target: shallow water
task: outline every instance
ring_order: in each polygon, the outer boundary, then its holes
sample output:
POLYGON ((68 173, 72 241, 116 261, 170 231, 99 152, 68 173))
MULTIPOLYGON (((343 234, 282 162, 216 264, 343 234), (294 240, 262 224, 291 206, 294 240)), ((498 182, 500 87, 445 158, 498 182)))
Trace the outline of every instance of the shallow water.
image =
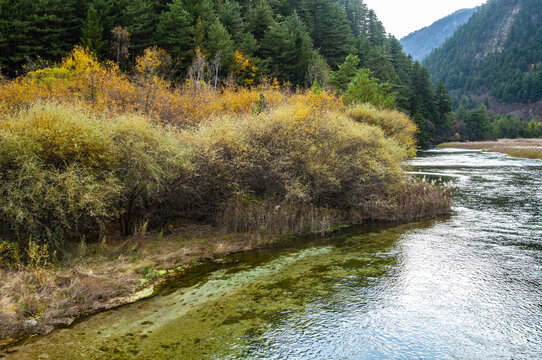
POLYGON ((229 256, 231 264, 220 267, 199 268, 189 281, 157 297, 88 318, 69 328, 27 341, 7 359, 541 359, 542 352, 542 162, 509 158, 502 155, 448 149, 428 152, 411 163, 413 173, 454 182, 457 192, 452 216, 445 219, 401 226, 366 229, 326 239, 306 240, 276 248, 229 256))

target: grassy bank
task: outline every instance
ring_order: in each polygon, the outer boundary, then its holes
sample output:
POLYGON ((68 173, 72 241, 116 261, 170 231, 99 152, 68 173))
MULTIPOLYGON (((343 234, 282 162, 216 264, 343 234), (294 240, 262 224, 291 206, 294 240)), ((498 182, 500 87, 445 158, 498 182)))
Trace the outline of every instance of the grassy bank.
POLYGON ((405 114, 381 110, 367 105, 345 106, 340 97, 325 91, 298 90, 266 85, 256 89, 232 88, 214 89, 200 83, 176 87, 145 66, 129 77, 113 65, 103 65, 79 48, 57 66, 33 72, 13 81, 0 84, 0 241, 1 281, 0 337, 46 331, 56 324, 67 323, 75 316, 128 301, 151 280, 161 278, 167 271, 219 253, 249 249, 278 236, 322 232, 343 224, 356 224, 369 221, 409 221, 449 213, 452 190, 411 178, 403 172, 402 162, 415 154, 416 125, 405 114), (181 219, 187 224, 208 224, 213 230, 208 235, 193 234, 193 229, 176 225, 181 219))
POLYGON ((445 148, 475 149, 506 154, 514 157, 530 159, 542 159, 542 139, 500 139, 496 141, 479 142, 457 143, 447 143, 439 145, 440 148, 445 148))
POLYGON ((248 250, 269 244, 279 238, 253 233, 233 234, 222 231, 207 225, 178 225, 171 236, 163 236, 159 233, 141 233, 128 239, 120 237, 96 243, 71 244, 66 247, 62 259, 50 263, 44 258, 22 266, 0 269, 0 348, 27 334, 44 334, 59 326, 69 325, 78 317, 119 306, 149 296, 172 276, 178 276, 190 268, 205 261, 218 261, 221 256, 233 252, 248 250))

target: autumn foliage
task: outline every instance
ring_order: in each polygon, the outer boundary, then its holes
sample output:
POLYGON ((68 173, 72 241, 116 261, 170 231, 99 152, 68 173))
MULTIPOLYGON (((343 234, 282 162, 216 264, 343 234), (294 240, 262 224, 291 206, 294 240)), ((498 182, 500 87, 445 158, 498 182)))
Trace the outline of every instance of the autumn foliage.
MULTIPOLYGON (((142 225, 162 229, 178 218, 205 221, 237 230, 266 229, 269 233, 276 229, 301 232, 322 229, 343 222, 357 222, 366 219, 395 220, 417 218, 417 208, 409 205, 419 186, 409 181, 402 171, 402 161, 413 155, 416 127, 408 117, 395 111, 383 111, 367 105, 345 106, 339 96, 329 92, 283 88, 275 81, 255 88, 231 86, 216 89, 205 83, 192 83, 176 86, 166 78, 172 60, 159 48, 147 49, 138 59, 134 74, 122 73, 115 63, 100 64, 87 50, 77 48, 58 65, 33 72, 0 85, 0 237, 24 247, 30 239, 60 251, 65 241, 98 240, 107 232, 117 231, 124 235, 134 234, 142 225), (271 213, 278 205, 281 213, 271 213)), ((422 215, 429 216, 448 211, 450 194, 431 185, 423 185, 424 193, 431 192, 433 201, 444 205, 422 215)), ((248 82, 251 64, 243 61, 240 68, 248 82)))

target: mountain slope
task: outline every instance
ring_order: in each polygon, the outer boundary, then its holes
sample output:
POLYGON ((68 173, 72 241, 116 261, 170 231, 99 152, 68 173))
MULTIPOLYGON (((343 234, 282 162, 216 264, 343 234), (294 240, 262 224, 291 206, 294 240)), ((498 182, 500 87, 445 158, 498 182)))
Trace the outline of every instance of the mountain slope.
POLYGON ((473 15, 470 20, 439 48, 435 50, 426 58, 425 63, 432 73, 434 81, 443 80, 458 99, 462 97, 473 97, 483 101, 487 99, 495 110, 510 112, 520 112, 527 116, 542 120, 542 0, 490 0, 473 15))
POLYGON ((446 40, 452 36, 457 29, 468 21, 473 14, 478 8, 476 8, 459 10, 452 14, 435 22, 431 25, 416 31, 401 39, 400 41, 404 49, 405 53, 410 54, 414 60, 422 61, 432 50, 442 45, 446 40))

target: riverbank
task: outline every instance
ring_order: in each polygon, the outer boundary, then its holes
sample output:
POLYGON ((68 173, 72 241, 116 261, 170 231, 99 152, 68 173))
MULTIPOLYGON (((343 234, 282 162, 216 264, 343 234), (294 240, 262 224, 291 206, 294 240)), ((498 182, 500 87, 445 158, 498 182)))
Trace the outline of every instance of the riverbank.
POLYGON ((14 269, 0 269, 0 349, 22 337, 33 334, 45 334, 57 327, 68 326, 77 318, 137 301, 155 294, 156 290, 172 277, 178 277, 189 269, 206 261, 221 261, 220 258, 229 253, 245 251, 275 243, 285 238, 277 236, 268 236, 258 233, 226 233, 207 225, 181 225, 172 229, 173 234, 165 237, 158 233, 139 234, 129 239, 119 238, 95 244, 81 243, 70 248, 62 261, 57 261, 50 263, 21 266, 14 269))
POLYGON ((213 256, 256 247, 280 237, 327 231, 341 225, 386 221, 409 222, 449 213, 452 190, 405 174, 404 161, 415 155, 417 127, 407 115, 362 104, 346 106, 337 94, 316 89, 293 91, 270 85, 247 89, 233 86, 217 89, 196 83, 177 87, 154 76, 141 84, 141 77, 130 77, 115 67, 105 66, 82 49, 77 49, 59 65, 30 73, 0 86, 0 337, 46 332, 57 326, 69 324, 74 318, 142 298, 166 276, 213 256), (215 227, 194 226, 204 223, 215 227), (177 235, 164 237, 172 231, 177 235))
POLYGON ((438 145, 439 148, 450 148, 473 149, 486 151, 503 153, 517 158, 536 159, 542 159, 542 139, 500 139, 496 141, 473 142, 459 143, 461 142, 446 143, 438 145))

